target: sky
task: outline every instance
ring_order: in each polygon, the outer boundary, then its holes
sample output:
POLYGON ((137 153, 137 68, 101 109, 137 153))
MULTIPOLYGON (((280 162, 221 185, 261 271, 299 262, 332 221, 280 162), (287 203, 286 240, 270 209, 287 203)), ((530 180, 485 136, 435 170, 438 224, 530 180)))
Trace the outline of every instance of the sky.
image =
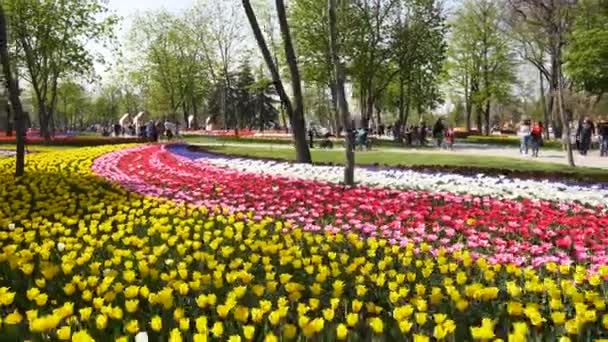
MULTIPOLYGON (((120 41, 124 39, 128 32, 133 17, 139 13, 143 13, 147 11, 163 9, 176 13, 179 13, 192 6, 193 2, 198 0, 109 0, 109 8, 117 15, 122 18, 117 34, 120 41)), ((461 1, 459 0, 445 0, 445 5, 448 13, 452 13, 461 1)), ((96 65, 96 71, 105 79, 111 75, 111 70, 101 65, 96 65)), ((107 59, 114 62, 116 58, 107 51, 103 53, 107 59)), ((446 104, 440 111, 445 111, 449 110, 450 104, 446 104)), ((237 0, 212 0, 215 1, 239 1, 237 0)))

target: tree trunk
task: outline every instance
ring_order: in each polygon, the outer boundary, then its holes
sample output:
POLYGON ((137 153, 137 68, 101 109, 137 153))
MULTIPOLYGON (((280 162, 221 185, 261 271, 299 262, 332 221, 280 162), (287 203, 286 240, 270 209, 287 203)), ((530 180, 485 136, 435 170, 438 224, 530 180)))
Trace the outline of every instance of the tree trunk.
POLYGON ((477 130, 477 134, 482 135, 483 133, 483 120, 482 115, 483 110, 481 106, 478 105, 476 109, 476 118, 477 130))
POLYGON ((540 99, 543 112, 544 122, 544 131, 545 139, 550 139, 549 130, 549 114, 547 109, 545 96, 544 85, 544 76, 541 70, 539 68, 539 74, 540 88, 539 86, 540 94, 540 99))
POLYGON ((12 136, 13 130, 13 124, 11 116, 12 113, 9 102, 7 99, 4 104, 0 104, 5 107, 6 117, 6 136, 12 136))
POLYGON ((559 114, 559 101, 561 100, 555 98, 557 94, 561 92, 558 89, 560 82, 558 73, 559 65, 558 67, 557 53, 553 52, 551 59, 551 70, 552 68, 550 84, 551 89, 551 98, 549 106, 549 111, 552 116, 551 120, 553 125, 555 136, 556 139, 562 138, 563 127, 561 117, 559 114), (557 104, 557 114, 556 116, 554 108, 557 104))
POLYGON ((336 0, 328 0, 328 11, 330 35, 330 47, 336 78, 336 91, 338 103, 338 107, 342 118, 342 122, 345 130, 345 138, 346 146, 345 150, 346 158, 346 164, 344 170, 344 184, 350 186, 354 185, 354 165, 355 161, 354 146, 350 132, 350 116, 344 88, 344 75, 339 56, 337 37, 336 8, 336 0))
POLYGON ((366 103, 366 107, 364 119, 361 124, 362 128, 369 128, 369 121, 372 119, 373 115, 375 99, 373 93, 372 87, 372 83, 370 80, 369 85, 369 87, 367 93, 366 103))
POLYGON ((228 121, 227 114, 226 87, 225 83, 222 83, 221 88, 221 109, 222 113, 223 127, 224 131, 228 131, 228 121))
POLYGON ((378 104, 377 102, 375 108, 376 110, 376 120, 377 120, 376 125, 376 129, 377 131, 382 123, 382 109, 378 104))
POLYGON ((292 129, 296 147, 297 161, 303 163, 312 163, 309 147, 306 140, 306 125, 304 115, 304 107, 300 76, 295 53, 288 24, 284 2, 283 0, 276 0, 276 5, 280 28, 282 35, 285 52, 286 61, 290 70, 293 95, 293 110, 291 119, 292 129))
POLYGON ((38 105, 40 132, 41 136, 46 140, 44 141, 48 141, 51 139, 50 128, 50 124, 47 112, 46 104, 45 104, 44 100, 40 100, 38 101, 38 105))
POLYGON ((340 129, 340 123, 341 119, 340 114, 338 107, 338 103, 336 85, 335 79, 330 82, 330 88, 331 98, 332 108, 334 119, 333 121, 335 134, 338 138, 341 134, 340 129))
POLYGON ((466 123, 466 131, 470 133, 471 131, 472 126, 471 122, 472 116, 472 105, 469 100, 466 100, 465 103, 465 108, 466 114, 465 112, 466 119, 465 117, 466 123))
POLYGON ((557 74, 558 85, 557 90, 558 91, 557 96, 559 114, 562 122, 563 128, 564 133, 562 138, 566 148, 567 157, 568 163, 571 167, 575 166, 573 155, 572 146, 570 139, 571 134, 569 121, 566 117, 563 104, 563 88, 561 72, 561 50, 558 54, 557 59, 558 63, 557 74))
POLYGON ((11 68, 8 50, 7 31, 7 23, 5 13, 1 2, 0 5, 0 61, 2 65, 2 69, 8 86, 8 92, 16 123, 16 141, 17 145, 16 152, 16 159, 15 176, 20 177, 24 175, 25 149, 25 140, 24 117, 20 99, 19 96, 19 87, 16 79, 13 79, 13 75, 11 68))
POLYGON ((398 107, 399 112, 395 130, 396 133, 394 137, 396 141, 400 143, 403 139, 401 132, 402 126, 406 124, 405 119, 405 98, 404 79, 402 75, 400 75, 399 80, 399 109, 398 107))
POLYGON ((411 107, 412 100, 411 99, 411 91, 412 87, 410 85, 410 81, 408 77, 408 83, 406 95, 405 100, 405 113, 404 117, 403 124, 407 124, 409 118, 411 107))
POLYGON ((182 108, 184 120, 185 126, 188 127, 188 109, 187 102, 184 100, 182 103, 182 108))
POLYGON ((198 130, 199 129, 198 118, 198 107, 196 101, 197 100, 192 100, 192 104, 193 114, 193 122, 192 127, 194 130, 198 130))
POLYGON ((253 9, 249 0, 242 0, 244 8, 258 45, 261 51, 265 61, 271 73, 275 87, 283 105, 287 112, 291 122, 296 151, 297 162, 311 163, 310 151, 306 140, 305 123, 303 115, 302 98, 299 75, 297 71, 297 64, 291 41, 286 17, 285 8, 282 0, 276 0, 280 26, 283 36, 287 58, 292 75, 292 84, 297 86, 294 90, 294 95, 297 91, 300 94, 295 99, 297 110, 292 106, 291 101, 287 95, 283 86, 276 64, 273 60, 257 21, 253 9))
POLYGON ((289 133, 289 128, 287 120, 285 113, 285 105, 283 104, 281 104, 280 108, 281 114, 281 116, 283 123, 285 131, 285 133, 289 133))
POLYGON ((489 99, 486 101, 485 112, 484 110, 485 128, 485 135, 488 136, 490 135, 490 110, 491 102, 489 99))

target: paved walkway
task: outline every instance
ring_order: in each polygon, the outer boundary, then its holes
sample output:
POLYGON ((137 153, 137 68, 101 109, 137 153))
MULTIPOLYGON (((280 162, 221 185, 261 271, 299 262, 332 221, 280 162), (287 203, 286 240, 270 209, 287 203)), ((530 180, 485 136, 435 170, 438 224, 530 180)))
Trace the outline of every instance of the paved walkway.
MULTIPOLYGON (((399 153, 450 154, 505 157, 528 160, 532 162, 546 162, 563 164, 567 164, 566 156, 564 151, 554 150, 541 150, 538 158, 533 158, 529 156, 521 155, 518 148, 514 147, 507 147, 491 145, 471 144, 456 143, 453 151, 425 148, 391 148, 385 147, 379 148, 383 151, 399 153)), ((577 151, 574 152, 575 164, 578 166, 592 167, 608 169, 608 157, 599 157, 599 150, 592 150, 587 157, 579 155, 577 151)), ((293 149, 293 146, 284 144, 243 144, 229 142, 231 143, 217 143, 191 144, 193 145, 208 146, 212 145, 216 146, 257 147, 268 149, 293 149)), ((335 146, 334 150, 344 149, 342 147, 336 148, 335 146)))
MULTIPOLYGON (((566 152, 557 150, 541 150, 538 158, 534 158, 528 155, 521 155, 518 148, 491 146, 460 146, 456 144, 453 151, 421 149, 406 149, 402 150, 396 149, 395 150, 406 152, 421 153, 452 153, 468 155, 505 157, 528 160, 532 162, 547 162, 552 163, 567 164, 566 152)), ((590 152, 588 156, 581 156, 576 150, 574 153, 575 164, 579 166, 603 168, 608 169, 608 157, 599 157, 599 151, 595 150, 590 152)))

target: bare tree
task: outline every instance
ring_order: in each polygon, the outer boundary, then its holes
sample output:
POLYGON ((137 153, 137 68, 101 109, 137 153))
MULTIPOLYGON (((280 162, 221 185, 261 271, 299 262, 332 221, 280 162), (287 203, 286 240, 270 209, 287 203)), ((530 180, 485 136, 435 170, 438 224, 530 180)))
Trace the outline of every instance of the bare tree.
POLYGON ((342 63, 339 55, 338 36, 336 18, 336 0, 328 0, 328 15, 330 38, 330 52, 334 69, 336 84, 336 92, 339 112, 342 120, 342 124, 345 130, 346 152, 346 163, 344 171, 344 183, 350 186, 354 185, 354 165, 355 161, 354 150, 351 131, 351 121, 347 102, 344 87, 345 78, 342 63))
POLYGON ((16 121, 17 146, 16 157, 16 166, 15 175, 19 177, 24 175, 25 134, 24 129, 24 121, 23 112, 19 96, 19 89, 18 84, 12 73, 8 50, 8 36, 7 27, 8 27, 4 10, 2 5, 0 2, 0 61, 2 65, 2 70, 7 83, 10 101, 16 121))
POLYGON ((276 5, 285 51, 287 63, 289 67, 294 97, 293 103, 286 92, 277 67, 264 38, 253 9, 249 0, 242 0, 243 6, 255 37, 264 59, 270 72, 278 94, 284 107, 287 112, 290 119, 296 150, 296 161, 303 163, 312 163, 311 156, 306 140, 306 134, 302 94, 300 78, 294 49, 292 43, 286 16, 284 4, 282 0, 276 0, 276 5))
POLYGON ((567 117, 564 108, 563 93, 564 83, 562 70, 563 60, 563 53, 566 42, 566 36, 571 22, 570 13, 571 8, 576 2, 572 0, 508 0, 516 16, 516 20, 542 33, 545 38, 544 42, 550 59, 550 74, 545 68, 544 58, 537 59, 535 64, 539 70, 547 76, 550 81, 550 85, 551 101, 550 106, 558 113, 563 131, 562 139, 567 153, 567 159, 570 166, 575 166, 570 138, 571 133, 570 128, 570 122, 571 118, 567 117), (557 107, 551 104, 556 101, 557 107))

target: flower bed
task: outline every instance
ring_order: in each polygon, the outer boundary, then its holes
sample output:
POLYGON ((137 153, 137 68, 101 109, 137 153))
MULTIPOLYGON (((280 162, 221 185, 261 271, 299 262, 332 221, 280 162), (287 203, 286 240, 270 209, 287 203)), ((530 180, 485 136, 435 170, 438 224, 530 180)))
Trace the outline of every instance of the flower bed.
MULTIPOLYGON (((542 340, 607 338, 608 324, 606 313, 606 267, 601 268, 598 276, 587 277, 587 270, 581 266, 561 266, 549 263, 537 270, 510 265, 492 265, 482 258, 475 261, 468 250, 451 254, 425 243, 398 246, 380 238, 360 239, 358 235, 345 233, 313 233, 294 228, 280 220, 254 219, 255 214, 229 214, 226 210, 182 205, 155 198, 145 198, 108 184, 89 172, 94 159, 115 147, 96 148, 32 155, 28 161, 29 176, 13 183, 11 162, 0 161, 0 180, 7 190, 0 193, 1 207, 0 293, 1 335, 4 340, 38 340, 109 341, 148 337, 151 341, 245 341, 312 340, 387 341, 426 341, 430 338, 453 341, 506 339, 514 341, 542 340)), ((120 152, 122 159, 136 160, 130 153, 151 155, 165 172, 172 172, 162 150, 155 147, 120 152)), ((147 164, 136 174, 143 178, 147 164)))
POLYGON ((330 183, 244 172, 222 168, 200 161, 196 162, 174 155, 161 146, 155 145, 120 151, 98 158, 93 167, 96 172, 139 193, 166 197, 199 205, 228 207, 232 211, 252 211, 260 218, 267 216, 284 219, 309 231, 354 232, 363 236, 381 236, 398 245, 427 242, 436 247, 443 246, 450 252, 466 249, 474 256, 483 255, 492 263, 506 263, 538 265, 550 262, 565 264, 576 262, 588 262, 595 266, 607 264, 608 218, 602 207, 587 207, 574 203, 563 203, 526 199, 520 201, 446 193, 432 193, 421 191, 404 191, 364 187, 346 188, 330 183))
MULTIPOLYGON (((58 136, 49 141, 45 141, 43 137, 35 136, 28 136, 26 139, 26 144, 31 145, 47 145, 54 146, 52 145, 62 146, 90 146, 111 145, 115 145, 132 143, 141 142, 142 140, 138 138, 116 137, 88 137, 66 136, 58 136)), ((0 137, 0 143, 5 144, 16 144, 16 137, 12 136, 0 137)))
MULTIPOLYGON (((582 184, 531 180, 511 178, 504 176, 488 176, 478 173, 471 176, 435 171, 423 171, 392 168, 358 167, 355 170, 355 178, 359 184, 376 187, 382 187, 398 189, 410 189, 437 192, 449 192, 514 199, 523 198, 541 199, 568 202, 576 201, 587 204, 596 205, 608 203, 608 184, 582 184)), ((220 167, 249 172, 311 180, 317 180, 335 183, 340 183, 343 179, 343 167, 305 164, 297 164, 275 160, 255 159, 224 156, 206 152, 199 150, 191 151, 183 145, 172 145, 167 147, 171 152, 190 159, 197 160, 220 167)))

